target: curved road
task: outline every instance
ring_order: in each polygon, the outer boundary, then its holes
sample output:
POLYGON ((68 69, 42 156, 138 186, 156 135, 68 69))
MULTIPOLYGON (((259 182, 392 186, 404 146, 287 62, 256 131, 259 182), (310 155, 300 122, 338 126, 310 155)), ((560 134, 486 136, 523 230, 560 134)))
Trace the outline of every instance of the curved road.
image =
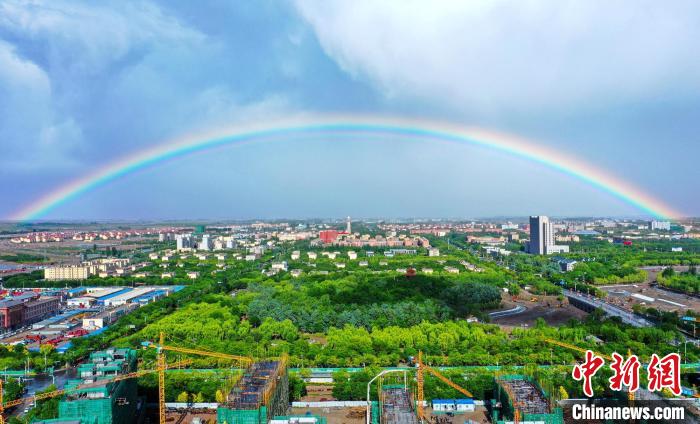
POLYGON ((517 306, 511 309, 489 313, 490 318, 498 318, 515 315, 519 314, 527 310, 527 307, 520 305, 517 306))

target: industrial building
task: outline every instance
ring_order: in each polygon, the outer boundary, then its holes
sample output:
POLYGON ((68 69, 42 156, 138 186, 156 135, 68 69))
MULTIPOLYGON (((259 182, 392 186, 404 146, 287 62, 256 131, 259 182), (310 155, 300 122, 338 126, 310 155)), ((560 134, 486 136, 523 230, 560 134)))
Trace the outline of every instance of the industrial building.
POLYGON ((267 424, 273 417, 286 415, 289 405, 288 380, 286 358, 279 360, 258 362, 250 365, 228 395, 225 403, 220 404, 217 410, 217 423, 254 424, 267 424))
POLYGON ((546 394, 535 380, 529 377, 520 375, 503 375, 496 379, 497 387, 496 402, 501 404, 500 412, 494 410, 494 422, 500 424, 510 421, 527 422, 538 422, 544 424, 564 424, 562 408, 552 408, 546 394))
POLYGON ((0 302, 0 330, 7 330, 21 327, 35 323, 53 315, 57 314, 60 309, 60 299, 57 297, 40 297, 38 293, 32 292, 28 292, 17 296, 8 297, 0 302))

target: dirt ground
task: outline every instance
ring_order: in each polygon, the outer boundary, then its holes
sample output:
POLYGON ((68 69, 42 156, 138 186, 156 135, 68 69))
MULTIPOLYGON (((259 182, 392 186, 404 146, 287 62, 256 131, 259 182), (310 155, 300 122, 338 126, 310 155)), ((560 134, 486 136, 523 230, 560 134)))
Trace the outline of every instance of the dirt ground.
POLYGON ((78 263, 77 254, 86 248, 95 245, 100 249, 107 247, 115 247, 120 250, 130 250, 142 247, 148 240, 141 237, 133 237, 133 238, 117 240, 116 239, 87 241, 78 241, 70 239, 59 242, 33 243, 27 244, 15 244, 10 242, 9 239, 0 239, 0 255, 28 254, 47 258, 48 262, 69 263, 78 263))
POLYGON ((197 416, 201 421, 201 423, 212 424, 216 423, 216 410, 200 410, 202 411, 178 412, 166 412, 166 422, 169 424, 188 424, 192 423, 197 416))
POLYGON ((365 410, 361 407, 345 407, 341 408, 291 408, 291 415, 307 415, 307 414, 326 417, 327 421, 327 424, 363 424, 365 421, 365 410))
POLYGON ((647 307, 653 307, 660 310, 672 312, 679 311, 681 314, 687 310, 700 311, 700 298, 695 297, 680 293, 675 292, 658 287, 652 287, 650 283, 604 286, 599 287, 609 293, 606 301, 631 311, 634 304, 641 304, 647 307), (632 296, 634 294, 641 295, 653 299, 652 301, 637 298, 632 296))
POLYGON ((470 420, 475 423, 490 423, 485 407, 481 407, 472 412, 467 412, 451 416, 444 414, 438 414, 433 417, 432 408, 428 408, 426 412, 427 412, 431 423, 442 424, 462 424, 466 423, 470 420))
POLYGON ((300 399, 305 402, 309 402, 326 401, 335 400, 332 394, 333 385, 316 385, 309 383, 306 387, 307 391, 307 395, 300 399))
POLYGON ((503 300, 503 310, 511 309, 519 305, 528 309, 519 314, 497 318, 493 318, 492 322, 505 328, 522 327, 528 327, 533 326, 537 318, 543 318, 548 325, 553 326, 560 326, 566 324, 570 319, 583 320, 588 314, 580 310, 569 304, 566 299, 562 302, 558 301, 556 296, 547 296, 533 295, 523 291, 517 299, 508 298, 503 300))

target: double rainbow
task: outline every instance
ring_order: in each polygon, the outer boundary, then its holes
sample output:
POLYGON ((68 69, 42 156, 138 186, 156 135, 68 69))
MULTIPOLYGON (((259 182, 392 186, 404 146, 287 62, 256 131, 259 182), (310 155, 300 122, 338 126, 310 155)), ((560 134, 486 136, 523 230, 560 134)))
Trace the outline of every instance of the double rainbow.
POLYGON ((16 212, 10 218, 15 220, 26 221, 39 219, 54 209, 95 189, 136 171, 159 164, 167 160, 218 147, 251 142, 259 142, 322 135, 332 139, 334 135, 372 136, 406 138, 468 144, 482 146, 534 161, 584 181, 612 195, 654 217, 675 218, 683 216, 661 200, 608 173, 584 161, 515 136, 473 127, 463 127, 441 122, 430 122, 389 118, 364 118, 353 116, 272 123, 244 128, 225 129, 187 137, 141 151, 108 164, 84 176, 57 188, 37 199, 16 212))

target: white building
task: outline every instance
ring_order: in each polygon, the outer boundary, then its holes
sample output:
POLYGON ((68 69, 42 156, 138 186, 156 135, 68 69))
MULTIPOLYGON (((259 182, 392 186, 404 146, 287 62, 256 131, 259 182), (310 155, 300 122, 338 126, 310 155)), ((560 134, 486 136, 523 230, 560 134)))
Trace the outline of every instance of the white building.
POLYGON ((348 251, 347 254, 349 258, 350 259, 352 260, 357 259, 358 255, 357 256, 357 252, 353 251, 348 251))
POLYGON ((274 262, 271 264, 271 268, 272 270, 281 271, 287 271, 288 267, 286 260, 281 262, 274 262))
POLYGON ((212 241, 209 235, 207 234, 203 234, 202 237, 201 241, 198 246, 198 250, 202 250, 207 251, 212 250, 213 246, 212 241))
POLYGON ((73 298, 68 300, 67 302, 67 306, 70 307, 77 307, 82 308, 91 307, 96 300, 95 298, 91 297, 76 297, 78 298, 73 298))
POLYGON ((475 411, 475 403, 473 399, 434 399, 432 402, 433 411, 448 412, 460 412, 475 411))
POLYGON ((429 249, 428 250, 428 256, 431 257, 438 257, 440 256, 440 252, 439 249, 435 248, 431 248, 429 249))
POLYGON ((79 280, 86 279, 93 273, 90 266, 61 266, 57 267, 44 268, 44 278, 51 281, 62 280, 79 280))
POLYGON ((293 251, 291 254, 291 260, 299 260, 300 256, 300 251, 293 251))
POLYGON ((545 255, 563 253, 569 252, 569 246, 561 245, 556 245, 554 239, 554 230, 552 225, 547 216, 530 216, 530 239, 528 247, 529 254, 545 255))
POLYGON ((317 258, 317 253, 315 252, 307 252, 307 257, 308 255, 309 260, 316 260, 317 258))
POLYGON ((176 247, 178 251, 181 251, 191 249, 193 246, 192 235, 190 234, 178 234, 176 237, 176 247))
POLYGON ((648 227, 651 230, 661 230, 670 231, 671 227, 671 222, 669 221, 660 221, 654 220, 649 222, 648 227))

